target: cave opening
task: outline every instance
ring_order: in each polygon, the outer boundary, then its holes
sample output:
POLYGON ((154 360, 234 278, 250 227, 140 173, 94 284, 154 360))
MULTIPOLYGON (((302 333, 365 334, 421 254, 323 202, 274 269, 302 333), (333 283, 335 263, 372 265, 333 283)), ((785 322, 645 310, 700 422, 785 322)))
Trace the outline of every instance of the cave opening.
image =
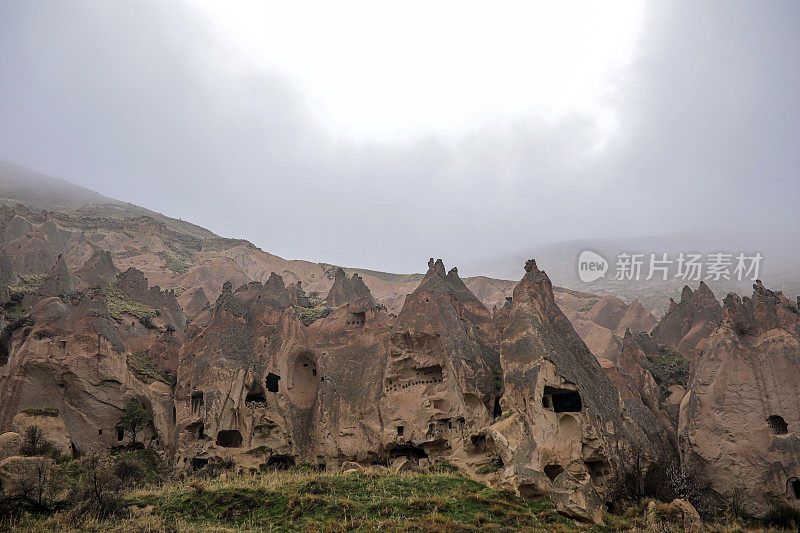
POLYGON ((494 400, 493 411, 493 418, 497 419, 498 417, 499 419, 502 415, 502 409, 500 401, 500 397, 496 397, 494 400))
POLYGON ((397 435, 399 436, 403 436, 404 434, 404 426, 400 425, 401 426, 397 426, 396 431, 397 429, 397 435))
POLYGON ((295 466, 295 461, 293 457, 288 455, 273 455, 268 459, 267 463, 267 467, 271 467, 280 470, 287 470, 295 466))
POLYGON ((124 428, 122 427, 118 427, 116 428, 117 432, 117 441, 123 441, 124 439, 124 428))
POLYGON ((792 478, 789 483, 791 491, 791 495, 792 495, 794 499, 800 499, 800 479, 796 478, 792 478))
POLYGON ((254 402, 257 403, 266 403, 266 399, 264 394, 260 391, 251 391, 246 395, 245 402, 248 403, 254 402))
POLYGON ((267 391, 275 393, 278 392, 278 388, 280 376, 270 372, 266 377, 265 384, 267 391))
POLYGON ((544 467, 544 472, 547 477, 552 481, 553 481, 564 471, 563 467, 559 464, 550 464, 544 467))
POLYGON ((293 402, 303 407, 310 407, 316 399, 319 381, 317 378, 317 364, 313 352, 304 352, 297 355, 290 367, 289 384, 288 389, 293 402))
POLYGON ((784 418, 778 415, 772 415, 767 418, 767 423, 770 429, 774 435, 784 435, 788 433, 788 426, 784 418))
POLYGON ((421 447, 410 444, 403 444, 392 447, 389 452, 389 457, 390 461, 398 457, 405 457, 417 460, 428 457, 427 452, 421 447))
POLYGON ((197 391, 199 392, 194 392, 191 396, 191 410, 193 415, 198 415, 204 403, 204 396, 202 391, 197 391))
POLYGON ((580 412, 582 409, 582 400, 579 392, 575 390, 563 389, 547 386, 545 386, 544 393, 542 401, 543 407, 551 410, 557 413, 566 412, 580 412))
POLYGON ((218 446, 229 448, 238 448, 242 446, 242 434, 237 430, 223 430, 218 432, 216 442, 218 446))
POLYGON ((198 470, 204 467, 208 464, 209 460, 205 458, 200 458, 196 457, 192 459, 191 463, 193 470, 198 470))
POLYGON ((366 316, 365 312, 356 312, 351 314, 350 319, 347 321, 347 325, 360 326, 364 326, 366 321, 366 316))

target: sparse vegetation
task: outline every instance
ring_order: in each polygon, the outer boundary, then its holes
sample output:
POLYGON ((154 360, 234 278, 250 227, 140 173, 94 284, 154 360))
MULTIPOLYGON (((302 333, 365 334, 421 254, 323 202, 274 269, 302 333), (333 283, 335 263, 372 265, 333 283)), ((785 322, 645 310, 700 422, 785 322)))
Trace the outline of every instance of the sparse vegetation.
POLYGON ((133 299, 121 290, 116 285, 107 285, 101 289, 105 297, 107 309, 112 318, 119 322, 123 320, 124 315, 128 315, 137 318, 144 325, 149 328, 155 328, 152 319, 159 315, 158 311, 149 307, 144 304, 133 299))
POLYGON ((558 286, 553 287, 554 292, 563 292, 579 298, 598 298, 597 294, 588 293, 567 288, 558 286))
POLYGON ((586 304, 581 307, 580 312, 584 313, 590 311, 599 300, 598 298, 593 298, 586 303, 586 304))
POLYGON ((331 314, 334 310, 334 308, 323 305, 316 305, 318 306, 306 308, 306 307, 295 306, 302 323, 307 326, 320 318, 324 318, 331 314))
POLYGON ((647 354, 647 358, 651 364, 651 373, 658 384, 665 389, 677 384, 682 386, 686 386, 689 376, 689 362, 679 353, 665 348, 661 348, 658 354, 647 354))
POLYGON ((176 376, 169 372, 163 371, 156 366, 149 354, 149 350, 132 352, 127 355, 127 365, 137 378, 146 383, 150 383, 154 381, 160 381, 172 387, 176 384, 176 376))
POLYGON ((45 279, 45 275, 41 274, 39 275, 23 275, 19 277, 19 281, 17 285, 7 287, 11 293, 27 294, 35 292, 45 279))
POLYGON ((482 465, 476 469, 476 474, 483 475, 496 472, 500 470, 504 465, 502 460, 498 455, 492 456, 490 461, 482 465))
POLYGON ((171 255, 164 251, 160 251, 156 253, 165 263, 165 267, 177 274, 185 274, 193 264, 190 257, 185 254, 181 254, 171 255))

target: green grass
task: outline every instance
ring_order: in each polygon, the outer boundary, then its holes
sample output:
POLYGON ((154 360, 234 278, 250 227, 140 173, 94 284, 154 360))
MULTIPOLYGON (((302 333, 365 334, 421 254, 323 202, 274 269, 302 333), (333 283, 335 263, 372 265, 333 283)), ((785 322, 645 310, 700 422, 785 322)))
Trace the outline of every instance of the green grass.
POLYGON ((504 465, 502 459, 498 456, 494 455, 488 463, 482 465, 476 469, 476 474, 483 475, 496 472, 500 470, 504 465))
MULTIPOLYGON (((212 530, 219 528, 253 531, 376 531, 473 531, 546 530, 556 526, 562 530, 578 530, 571 521, 557 514, 548 500, 525 501, 508 491, 496 490, 456 474, 325 474, 293 470, 286 472, 270 472, 230 476, 224 480, 189 480, 131 492, 122 496, 123 511, 118 516, 136 517, 140 509, 149 509, 149 515, 144 518, 112 518, 104 520, 73 514, 70 527, 89 531, 191 530, 212 530)), ((64 516, 58 513, 48 518, 32 517, 24 525, 34 530, 47 531, 62 528, 64 516)))
POLYGON ((50 407, 43 408, 33 408, 25 409, 21 412, 33 416, 58 417, 60 412, 58 408, 50 407))
POLYGON ((35 292, 45 279, 47 275, 21 275, 18 284, 13 286, 8 287, 9 291, 13 293, 29 294, 35 292))
POLYGON ((107 308, 112 318, 119 322, 123 320, 124 315, 128 315, 139 319, 141 323, 147 327, 156 328, 152 323, 152 319, 158 315, 158 311, 149 307, 144 304, 133 299, 121 290, 116 285, 107 285, 102 288, 105 299, 107 308))
POLYGON ((127 354, 127 363, 128 367, 134 374, 139 379, 145 383, 151 383, 155 381, 160 381, 174 388, 176 381, 176 377, 170 373, 160 370, 150 358, 148 349, 143 351, 134 352, 127 354))
POLYGON ((647 358, 651 364, 650 370, 654 378, 659 385, 666 389, 673 385, 677 385, 686 386, 689 376, 689 363, 680 353, 667 349, 661 349, 659 353, 655 354, 647 354, 647 358))

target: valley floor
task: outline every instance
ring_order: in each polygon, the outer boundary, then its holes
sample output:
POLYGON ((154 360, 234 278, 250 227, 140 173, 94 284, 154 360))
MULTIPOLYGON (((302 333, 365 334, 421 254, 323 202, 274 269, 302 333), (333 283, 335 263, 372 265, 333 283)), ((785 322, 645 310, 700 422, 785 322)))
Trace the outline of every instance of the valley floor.
MULTIPOLYGON (((52 513, 26 514, 0 522, 0 530, 76 532, 245 531, 433 531, 448 532, 491 531, 685 531, 685 525, 679 522, 666 504, 652 504, 647 514, 645 504, 630 510, 623 516, 605 515, 606 527, 584 525, 558 515, 548 499, 524 500, 510 492, 489 488, 449 468, 434 472, 393 474, 379 469, 341 474, 299 469, 237 474, 226 472, 212 480, 193 477, 132 490, 119 495, 111 506, 114 510, 101 519, 93 510, 81 505, 52 513)), ((711 531, 775 531, 771 529, 750 529, 754 525, 728 515, 718 523, 705 525, 711 531)))

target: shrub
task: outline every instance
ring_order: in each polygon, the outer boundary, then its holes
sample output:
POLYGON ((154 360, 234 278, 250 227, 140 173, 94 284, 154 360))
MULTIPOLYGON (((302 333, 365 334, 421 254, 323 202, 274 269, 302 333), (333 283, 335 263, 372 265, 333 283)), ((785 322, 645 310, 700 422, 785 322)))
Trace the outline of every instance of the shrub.
POLYGON ((763 518, 763 522, 766 527, 773 527, 786 530, 795 529, 800 530, 800 510, 784 504, 779 504, 772 508, 763 518))

